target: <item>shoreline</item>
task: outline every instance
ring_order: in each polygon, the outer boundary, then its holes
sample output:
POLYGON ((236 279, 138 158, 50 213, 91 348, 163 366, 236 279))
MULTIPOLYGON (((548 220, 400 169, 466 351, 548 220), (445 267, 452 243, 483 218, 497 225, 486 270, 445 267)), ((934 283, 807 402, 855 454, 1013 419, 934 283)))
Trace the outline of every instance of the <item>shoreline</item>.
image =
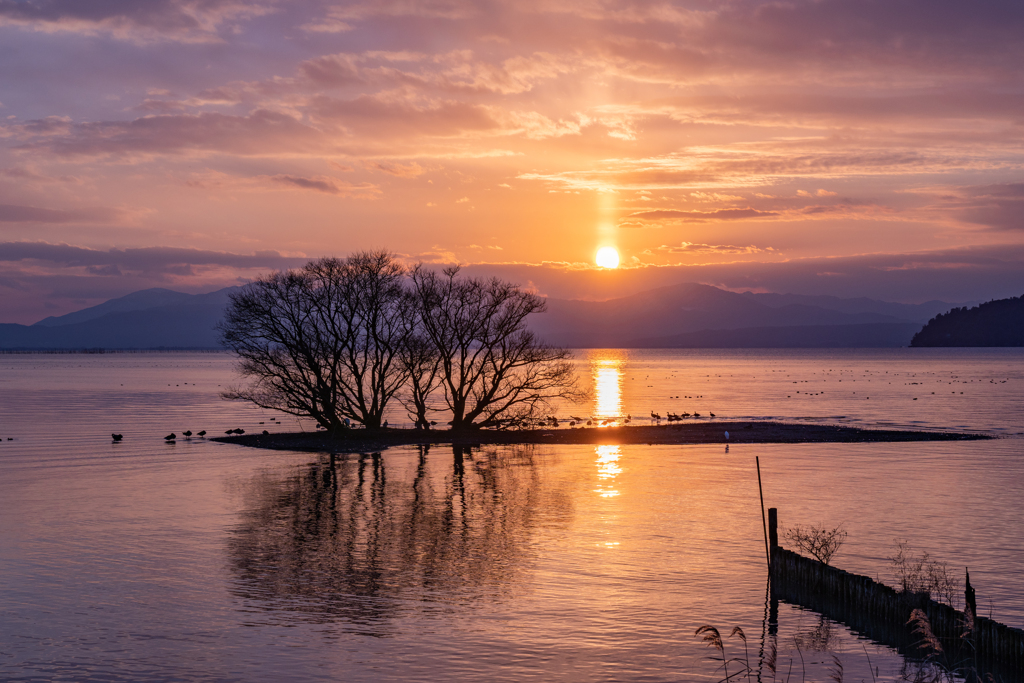
POLYGON ((995 437, 976 433, 864 429, 853 427, 756 421, 718 421, 699 423, 569 429, 537 429, 506 431, 486 430, 458 433, 442 430, 419 431, 411 429, 388 429, 370 434, 358 429, 337 438, 322 432, 251 434, 215 437, 208 440, 262 449, 316 452, 353 453, 378 451, 395 446, 420 445, 442 445, 465 446, 538 444, 571 445, 654 445, 816 443, 858 443, 987 440, 995 437), (724 438, 727 430, 731 438, 724 438))

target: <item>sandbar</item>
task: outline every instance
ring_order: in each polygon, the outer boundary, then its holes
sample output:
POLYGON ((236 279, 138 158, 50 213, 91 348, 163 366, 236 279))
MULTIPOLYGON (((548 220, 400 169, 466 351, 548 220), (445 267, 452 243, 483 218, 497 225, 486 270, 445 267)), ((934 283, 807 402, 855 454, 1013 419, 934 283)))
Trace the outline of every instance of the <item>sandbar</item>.
POLYGON ((454 432, 447 430, 420 430, 391 428, 374 431, 355 429, 333 436, 325 432, 250 434, 216 437, 211 440, 257 448, 295 451, 351 453, 380 451, 389 447, 409 445, 459 445, 464 446, 538 444, 573 445, 602 445, 759 444, 917 442, 991 439, 990 435, 962 432, 865 429, 836 425, 791 423, 768 421, 708 421, 657 425, 632 425, 586 428, 564 428, 454 432))

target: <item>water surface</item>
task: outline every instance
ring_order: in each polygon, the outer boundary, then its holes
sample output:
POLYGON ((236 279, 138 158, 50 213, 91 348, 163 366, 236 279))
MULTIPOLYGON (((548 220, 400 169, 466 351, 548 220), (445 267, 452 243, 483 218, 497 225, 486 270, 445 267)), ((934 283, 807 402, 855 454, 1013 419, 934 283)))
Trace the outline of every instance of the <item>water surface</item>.
POLYGON ((940 429, 962 428, 1000 435, 1000 440, 965 443, 752 445, 511 447, 456 452, 451 448, 407 448, 340 457, 254 450, 195 439, 163 444, 168 432, 309 429, 313 426, 219 399, 219 392, 236 381, 226 354, 4 355, 0 366, 0 680, 193 680, 718 680, 694 632, 703 623, 746 630, 752 662, 774 641, 783 669, 802 657, 810 680, 824 680, 837 653, 850 680, 868 679, 867 656, 891 678, 906 664, 898 655, 810 612, 782 605, 774 637, 765 624, 765 562, 754 455, 761 459, 766 504, 779 508, 781 525, 844 522, 850 536, 834 563, 885 580, 893 538, 904 538, 958 570, 970 566, 981 610, 1010 625, 1024 626, 1022 513, 1024 433, 1020 350, 876 351, 588 351, 580 353, 581 374, 595 389, 592 405, 560 408, 559 414, 642 419, 652 411, 712 413, 730 419, 765 418, 940 429), (110 443, 112 430, 125 434, 123 443, 110 443))

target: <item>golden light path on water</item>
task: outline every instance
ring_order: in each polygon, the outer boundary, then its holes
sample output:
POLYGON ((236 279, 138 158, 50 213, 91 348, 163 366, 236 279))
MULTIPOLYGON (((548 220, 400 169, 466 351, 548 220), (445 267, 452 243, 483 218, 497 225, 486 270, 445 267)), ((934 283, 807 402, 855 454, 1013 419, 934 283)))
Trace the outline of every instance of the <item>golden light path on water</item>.
POLYGON ((595 417, 601 420, 620 417, 622 410, 622 368, 624 361, 621 357, 596 357, 591 361, 595 395, 595 417))
MULTIPOLYGON (((591 362, 595 396, 594 417, 600 420, 617 419, 622 416, 622 386, 624 358, 614 352, 603 352, 591 358, 591 362)), ((620 495, 615 480, 622 470, 619 464, 621 449, 619 445, 600 445, 595 447, 596 461, 598 472, 598 486, 594 491, 603 498, 613 498, 620 495)))
POLYGON ((619 492, 615 487, 615 479, 622 471, 618 461, 621 455, 620 445, 600 445, 595 447, 595 452, 597 456, 597 463, 599 484, 595 492, 602 497, 608 498, 617 497, 619 492))

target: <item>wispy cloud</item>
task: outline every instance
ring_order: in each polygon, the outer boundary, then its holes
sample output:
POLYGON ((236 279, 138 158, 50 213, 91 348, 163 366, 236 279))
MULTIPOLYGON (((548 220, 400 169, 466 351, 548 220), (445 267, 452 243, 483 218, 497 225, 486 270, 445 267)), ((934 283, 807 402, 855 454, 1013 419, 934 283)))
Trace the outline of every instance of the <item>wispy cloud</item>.
POLYGON ((245 2, 241 0, 147 0, 141 3, 130 0, 109 0, 101 3, 70 0, 33 0, 29 2, 14 0, 3 0, 0 4, 0 24, 46 33, 76 33, 86 35, 108 35, 117 39, 140 43, 168 40, 191 43, 218 41, 218 32, 225 23, 261 15, 272 11, 272 3, 245 2))
POLYGON ((708 211, 688 211, 669 209, 660 209, 630 213, 628 218, 652 221, 661 221, 666 220, 688 222, 696 222, 749 219, 754 218, 764 218, 778 216, 777 212, 760 210, 749 208, 733 208, 708 211))
POLYGON ((745 246, 725 245, 713 245, 687 242, 683 242, 677 246, 662 245, 656 249, 659 251, 670 253, 721 254, 752 254, 775 251, 772 247, 763 248, 752 245, 745 246))

